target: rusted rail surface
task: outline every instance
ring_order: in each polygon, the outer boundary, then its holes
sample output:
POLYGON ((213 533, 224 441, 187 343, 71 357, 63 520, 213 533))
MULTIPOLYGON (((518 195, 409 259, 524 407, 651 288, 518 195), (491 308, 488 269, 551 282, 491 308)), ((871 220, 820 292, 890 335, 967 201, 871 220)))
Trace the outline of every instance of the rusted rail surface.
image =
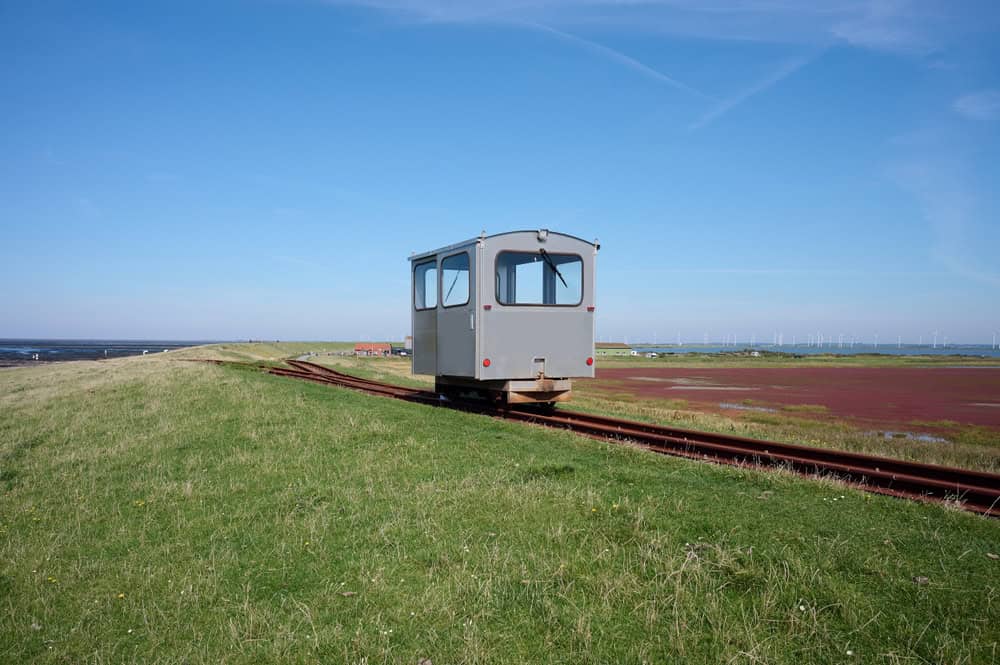
POLYGON ((656 452, 736 466, 760 468, 781 468, 805 475, 831 476, 871 492, 927 501, 955 501, 968 510, 990 516, 1000 516, 1000 475, 989 473, 826 449, 669 427, 603 416, 564 411, 551 413, 509 408, 499 408, 475 402, 456 402, 443 399, 434 392, 382 383, 348 375, 314 363, 290 360, 287 368, 267 368, 270 373, 350 388, 373 394, 424 404, 445 406, 507 419, 566 429, 597 439, 625 441, 656 452))

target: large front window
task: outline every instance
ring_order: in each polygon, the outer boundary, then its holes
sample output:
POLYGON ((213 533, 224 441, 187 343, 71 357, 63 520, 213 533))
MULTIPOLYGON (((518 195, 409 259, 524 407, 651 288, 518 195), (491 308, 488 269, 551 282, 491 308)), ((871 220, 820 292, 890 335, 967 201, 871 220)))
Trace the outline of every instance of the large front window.
POLYGON ((550 254, 543 249, 538 252, 501 252, 496 259, 496 290, 498 303, 505 305, 553 305, 574 306, 582 303, 583 266, 581 256, 565 254, 550 254))

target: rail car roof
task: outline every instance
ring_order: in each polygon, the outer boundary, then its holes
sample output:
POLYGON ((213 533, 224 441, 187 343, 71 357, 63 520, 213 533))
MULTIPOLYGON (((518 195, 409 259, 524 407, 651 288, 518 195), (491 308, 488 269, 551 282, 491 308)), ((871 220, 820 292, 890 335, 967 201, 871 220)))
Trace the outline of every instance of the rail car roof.
POLYGON ((543 230, 549 235, 556 236, 560 236, 578 241, 592 246, 596 249, 600 250, 600 245, 596 240, 593 242, 585 240, 576 236, 546 229, 523 229, 525 230, 511 231, 490 235, 482 235, 467 240, 442 247, 434 250, 411 254, 409 260, 413 261, 433 256, 473 244, 481 240, 486 240, 511 235, 527 233, 536 234, 543 230))

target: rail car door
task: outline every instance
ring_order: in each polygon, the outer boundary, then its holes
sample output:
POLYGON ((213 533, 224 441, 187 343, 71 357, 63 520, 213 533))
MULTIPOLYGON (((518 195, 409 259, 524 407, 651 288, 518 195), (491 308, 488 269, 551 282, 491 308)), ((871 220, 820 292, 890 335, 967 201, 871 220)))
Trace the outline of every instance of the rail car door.
POLYGON ((437 374, 437 318, 438 296, 438 272, 436 256, 428 259, 418 261, 412 266, 413 286, 412 323, 413 349, 412 368, 413 374, 422 374, 433 375, 437 374))
POLYGON ((475 283, 473 277, 476 273, 474 246, 469 246, 450 254, 443 255, 440 262, 440 305, 438 309, 437 332, 437 376, 475 377, 476 347, 476 329, 477 325, 475 283))

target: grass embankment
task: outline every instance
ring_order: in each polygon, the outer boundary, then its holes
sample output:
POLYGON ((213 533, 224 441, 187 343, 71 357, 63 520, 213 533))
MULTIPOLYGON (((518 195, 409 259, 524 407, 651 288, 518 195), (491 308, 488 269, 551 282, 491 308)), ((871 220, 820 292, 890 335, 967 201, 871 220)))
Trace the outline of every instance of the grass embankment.
POLYGON ((286 358, 292 358, 309 353, 340 354, 352 352, 354 346, 354 342, 256 342, 254 343, 228 343, 189 347, 170 352, 169 357, 174 360, 181 359, 218 360, 244 362, 276 361, 286 358))
POLYGON ((715 467, 482 417, 414 405, 236 368, 176 362, 160 357, 10 370, 0 376, 0 662, 419 662, 547 662, 994 663, 1000 637, 999 524, 966 513, 848 491, 832 483, 715 467))
MULTIPOLYGON (((816 405, 793 405, 776 412, 761 412, 750 409, 727 415, 699 409, 697 404, 680 399, 661 399, 643 398, 624 392, 615 393, 596 389, 590 380, 574 380, 572 400, 558 408, 616 416, 691 429, 732 434, 754 438, 858 452, 866 454, 1000 473, 1000 433, 989 428, 948 423, 928 423, 929 427, 912 426, 915 431, 929 430, 947 440, 941 441, 891 435, 825 417, 825 409, 816 405)), ((409 358, 362 358, 322 355, 312 360, 355 375, 398 384, 419 387, 433 387, 433 377, 411 375, 409 358)))

